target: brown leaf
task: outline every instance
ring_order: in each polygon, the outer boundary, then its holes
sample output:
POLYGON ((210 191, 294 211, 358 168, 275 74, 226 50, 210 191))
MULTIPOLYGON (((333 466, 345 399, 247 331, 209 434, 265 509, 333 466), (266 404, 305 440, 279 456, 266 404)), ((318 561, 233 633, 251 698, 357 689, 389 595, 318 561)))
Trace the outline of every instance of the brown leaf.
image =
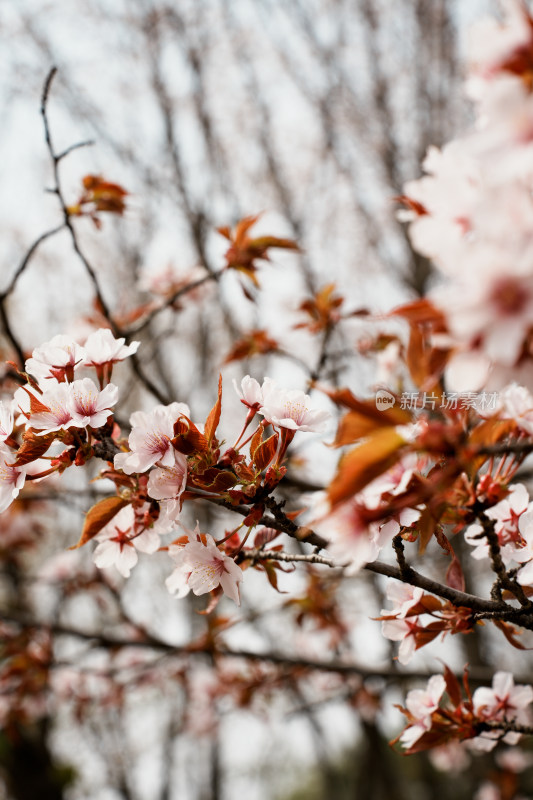
POLYGON ((369 483, 388 469, 400 459, 401 449, 406 443, 404 438, 391 426, 374 431, 372 436, 360 445, 346 454, 341 460, 337 473, 329 487, 328 493, 332 507, 351 498, 360 491, 369 483))
POLYGON ((460 683, 456 676, 446 664, 444 664, 444 676, 446 684, 446 690, 453 705, 456 707, 460 704, 462 699, 460 683))
POLYGON ((128 505, 128 501, 118 496, 112 496, 104 499, 95 504, 86 514, 81 536, 77 544, 69 549, 76 549, 84 545, 98 534, 100 530, 112 520, 121 509, 128 505))
POLYGON ((261 547, 269 543, 279 536, 281 532, 272 528, 261 528, 256 534, 254 540, 254 547, 257 548, 261 547))
POLYGON ((258 470, 261 471, 265 469, 272 461, 276 454, 279 436, 279 433, 274 433, 267 439, 258 446, 253 455, 253 461, 258 470))
POLYGON ((435 532, 437 527, 431 511, 429 507, 426 507, 421 514, 421 515, 415 524, 415 529, 418 533, 419 553, 423 554, 428 544, 435 532))
POLYGON ((514 626, 501 620, 493 619, 493 623, 500 629, 509 643, 518 650, 532 650, 533 648, 524 647, 515 637, 521 634, 514 626))
POLYGON ((180 417, 174 424, 174 438, 170 441, 174 448, 186 455, 196 452, 206 452, 208 449, 208 442, 206 438, 188 418, 180 417))
POLYGON ((42 436, 36 434, 31 429, 26 431, 23 438, 23 442, 16 455, 14 466, 21 466, 29 463, 41 457, 49 448, 56 436, 55 432, 49 433, 42 436))
POLYGON ((209 414, 206 421, 204 431, 205 438, 211 443, 219 423, 221 414, 222 386, 222 376, 219 374, 218 389, 218 395, 217 400, 213 408, 209 414))
POLYGON ((446 572, 446 584, 450 587, 463 592, 465 591, 465 578, 460 561, 452 550, 452 560, 446 572))

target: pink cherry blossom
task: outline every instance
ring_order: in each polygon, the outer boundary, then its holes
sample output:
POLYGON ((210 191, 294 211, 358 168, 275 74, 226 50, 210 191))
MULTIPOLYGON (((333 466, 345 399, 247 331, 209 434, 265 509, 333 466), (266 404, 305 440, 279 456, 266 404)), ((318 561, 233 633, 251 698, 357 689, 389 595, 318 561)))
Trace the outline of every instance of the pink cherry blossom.
POLYGON ((136 472, 144 472, 154 465, 165 467, 173 467, 176 462, 176 453, 170 441, 174 436, 174 423, 182 416, 189 417, 190 411, 186 404, 176 402, 166 406, 158 405, 149 413, 139 411, 132 414, 130 418, 132 429, 128 440, 130 452, 116 455, 114 461, 115 469, 121 469, 127 474, 132 474, 136 472))
POLYGON ((249 408, 252 409, 258 410, 263 402, 263 390, 258 381, 247 375, 241 380, 241 390, 238 389, 237 383, 234 378, 233 383, 235 390, 243 404, 249 408))
POLYGON ((182 546, 170 546, 169 552, 176 565, 174 571, 165 582, 170 592, 181 597, 185 595, 189 588, 195 595, 201 595, 211 591, 220 585, 225 594, 240 606, 239 584, 243 579, 242 571, 232 558, 221 552, 216 545, 213 537, 206 535, 205 545, 201 540, 197 540, 192 532, 189 532, 189 542, 182 546))
MULTIPOLYGON (((523 561, 524 557, 523 551, 516 549, 522 547, 523 543, 520 527, 520 521, 523 515, 533 510, 533 504, 529 499, 528 492, 523 484, 515 484, 510 487, 510 494, 495 505, 484 512, 487 517, 495 521, 494 530, 498 537, 505 562, 513 559, 523 561)), ((476 523, 469 526, 465 533, 465 541, 475 548, 470 555, 478 560, 489 556, 489 547, 484 536, 482 526, 476 523)))
POLYGON ((389 610, 384 610, 380 613, 390 615, 395 614, 398 619, 405 618, 411 608, 417 605, 424 593, 422 589, 403 583, 396 581, 388 581, 386 591, 386 596, 393 604, 393 608, 389 610))
POLYGON ((115 566, 123 577, 128 578, 132 568, 137 564, 138 558, 137 551, 149 554, 156 552, 160 545, 160 539, 156 530, 143 528, 137 523, 132 506, 128 505, 120 510, 112 519, 97 535, 94 539, 99 543, 94 552, 93 559, 97 567, 102 568, 115 566))
POLYGON ((75 369, 82 364, 85 354, 84 349, 77 343, 69 337, 60 334, 55 336, 48 342, 33 351, 32 356, 26 362, 26 371, 36 377, 38 381, 52 378, 59 381, 73 380, 75 369))
POLYGON ((156 467, 149 472, 147 492, 149 496, 157 500, 166 500, 178 498, 182 494, 185 489, 187 478, 187 458, 181 453, 175 452, 175 463, 170 467, 156 467))
POLYGON ((404 730, 400 738, 400 740, 406 748, 410 748, 431 726, 431 715, 439 708, 439 704, 446 687, 446 683, 443 675, 433 675, 429 680, 426 690, 416 689, 409 692, 406 698, 406 707, 413 716, 416 721, 404 730))
POLYGON ((0 442, 3 442, 11 436, 13 430, 14 418, 13 411, 10 405, 0 400, 0 442))
POLYGON ((341 504, 314 524, 317 530, 323 534, 330 542, 328 549, 336 560, 344 566, 348 575, 352 575, 359 571, 365 564, 376 559, 386 539, 379 536, 379 526, 373 524, 369 525, 368 520, 364 513, 366 509, 358 496, 341 504))
POLYGON ((15 453, 4 444, 0 442, 0 512, 4 512, 18 495, 25 482, 26 472, 25 467, 16 467, 12 466, 16 457, 15 453))
POLYGON ((533 581, 533 508, 528 507, 527 511, 521 515, 519 522, 519 527, 522 547, 513 553, 513 560, 524 565, 520 569, 517 577, 519 582, 524 585, 530 585, 533 581))
POLYGON ((328 411, 311 409, 311 398, 299 390, 286 390, 278 388, 273 381, 263 388, 263 403, 259 413, 263 415, 267 422, 293 431, 322 432, 331 416, 328 411))
POLYGON ((397 495, 405 491, 416 471, 424 469, 426 465, 426 459, 418 459, 415 454, 407 454, 399 463, 370 483, 352 499, 340 504, 333 511, 326 505, 313 523, 330 542, 329 549, 334 557, 344 564, 348 575, 354 574, 366 564, 376 559, 383 546, 392 540, 402 527, 410 527, 418 520, 420 513, 417 509, 405 508, 392 517, 387 516, 380 520, 369 522, 367 512, 387 504, 388 497, 397 495))
POLYGON ((84 365, 97 367, 106 364, 113 364, 123 360, 133 354, 137 352, 140 342, 136 341, 132 342, 128 345, 125 344, 125 338, 116 339, 110 330, 106 328, 102 328, 90 334, 85 343, 84 348, 85 352, 84 365))
POLYGON ((402 664, 407 664, 411 660, 416 648, 416 635, 418 627, 418 617, 412 617, 408 619, 404 619, 382 620, 382 633, 384 637, 392 640, 401 642, 398 653, 398 661, 402 664))
POLYGON ((512 383, 503 390, 500 396, 501 409, 498 416, 504 419, 513 419, 520 429, 533 436, 533 395, 526 388, 515 383, 512 383))
POLYGON ((58 383, 49 380, 50 388, 46 388, 41 395, 35 395, 36 399, 43 405, 47 407, 49 411, 41 411, 31 414, 28 421, 29 426, 36 429, 43 435, 54 431, 65 430, 73 425, 71 400, 72 398, 72 384, 68 383, 58 383))
POLYGON ((519 685, 515 686, 513 677, 509 672, 499 671, 493 676, 492 688, 482 687, 477 688, 473 695, 474 712, 486 720, 497 721, 516 721, 520 723, 527 724, 529 720, 529 716, 526 710, 533 701, 533 687, 526 685, 519 685))
POLYGON ((70 402, 69 406, 72 414, 72 424, 78 427, 87 427, 98 428, 104 425, 111 413, 111 409, 118 399, 118 387, 109 383, 101 392, 90 378, 74 381, 71 388, 70 402))

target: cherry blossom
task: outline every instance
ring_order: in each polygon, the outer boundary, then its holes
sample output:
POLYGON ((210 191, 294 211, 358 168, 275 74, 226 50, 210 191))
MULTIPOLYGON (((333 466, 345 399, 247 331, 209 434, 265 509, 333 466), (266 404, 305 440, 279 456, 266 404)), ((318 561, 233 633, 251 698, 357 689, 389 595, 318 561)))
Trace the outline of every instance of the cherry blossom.
POLYGON ((160 538, 156 530, 143 528, 138 526, 132 506, 128 505, 120 510, 102 530, 96 535, 95 540, 99 543, 93 554, 94 563, 100 568, 115 566, 122 576, 126 578, 130 576, 131 569, 138 563, 138 551, 149 554, 156 552, 160 545, 160 538))
MULTIPOLYGON (((495 505, 484 512, 487 517, 495 521, 494 530, 498 537, 504 559, 508 561, 515 559, 523 560, 523 555, 516 549, 522 546, 523 542, 520 530, 520 521, 523 515, 533 510, 533 504, 529 499, 528 492, 523 484, 515 484, 510 487, 509 495, 495 505)), ((485 539, 482 526, 476 523, 468 527, 465 533, 465 541, 476 549, 471 552, 472 557, 478 560, 489 556, 489 546, 485 539)))
POLYGON ((403 731, 399 741, 407 748, 410 748, 425 732, 431 728, 431 714, 439 708, 439 704, 446 687, 446 683, 443 675, 433 675, 429 680, 426 690, 418 689, 412 690, 407 694, 406 701, 406 707, 413 717, 415 721, 403 731))
MULTIPOLYGON (((526 725, 530 723, 530 715, 527 707, 533 702, 533 690, 532 686, 520 685, 515 686, 513 677, 509 672, 499 671, 493 676, 492 689, 485 687, 479 687, 473 694, 473 701, 474 713, 483 720, 494 722, 513 722, 526 725)), ((516 744, 520 738, 520 734, 514 731, 509 731, 503 734, 497 730, 488 730, 468 742, 468 745, 474 749, 489 751, 494 748, 498 740, 504 741, 508 744, 516 744)))
POLYGON ((398 653, 398 661, 404 665, 410 662, 416 648, 416 634, 419 628, 418 624, 418 617, 412 617, 408 619, 395 619, 382 621, 382 632, 383 636, 394 641, 401 641, 398 653))
POLYGON ((354 574, 366 564, 376 559, 381 549, 404 527, 411 527, 420 516, 419 510, 407 507, 394 516, 386 516, 380 520, 369 521, 369 513, 387 502, 387 497, 398 495, 405 491, 417 469, 424 469, 426 462, 413 454, 407 454, 397 464, 370 483, 352 499, 340 504, 334 510, 324 507, 314 524, 330 541, 329 549, 334 557, 346 566, 346 572, 350 575, 354 574))
POLYGON ((199 539, 198 525, 194 533, 189 532, 189 542, 184 545, 172 545, 169 549, 169 553, 176 565, 174 572, 166 579, 166 586, 171 593, 182 597, 190 590, 197 595, 201 595, 211 591, 220 585, 225 594, 240 606, 239 584, 243 579, 242 571, 232 558, 221 552, 216 545, 213 537, 205 535, 205 544, 199 539))
POLYGON ((500 396, 501 409, 498 414, 502 418, 515 420, 518 427, 530 435, 533 435, 533 395, 523 386, 521 386, 516 383, 512 383, 503 390, 500 396))
POLYGON ((59 381, 74 380, 74 372, 82 363, 85 356, 85 350, 76 342, 67 336, 59 334, 55 336, 48 342, 33 351, 32 356, 26 362, 26 371, 36 377, 38 381, 45 380, 52 378, 59 381))
POLYGON ((173 467, 176 462, 176 453, 170 441, 174 436, 174 424, 177 419, 184 416, 188 418, 190 414, 189 407, 185 404, 176 402, 167 406, 161 405, 156 406, 150 413, 139 411, 133 413, 130 418, 132 429, 128 440, 130 452, 116 455, 114 461, 115 469, 121 469, 127 474, 132 474, 136 472, 144 472, 154 465, 165 467, 173 467))
POLYGON ((395 581, 388 581, 386 591, 386 597, 395 605, 391 610, 382 610, 381 614, 386 614, 390 615, 395 614, 398 619, 405 618, 411 608, 417 605, 424 593, 422 589, 403 583, 395 581))
POLYGON ((185 489, 187 478, 187 458, 182 454, 176 451, 175 456, 175 463, 169 467, 156 467, 150 471, 148 479, 148 487, 147 489, 149 496, 157 500, 173 499, 179 497, 185 489))
POLYGON ((134 341, 127 345, 125 343, 125 338, 116 339, 108 328, 102 328, 89 335, 84 345, 85 355, 83 365, 96 367, 107 364, 114 364, 121 361, 137 352, 140 342, 134 341))
POLYGON ((241 390, 239 390, 237 383, 235 379, 233 381, 234 388, 242 403, 250 409, 258 410, 263 403, 263 390, 258 381, 247 375, 241 380, 241 390))
POLYGON ((72 408, 71 404, 72 394, 72 384, 68 383, 57 383, 50 381, 50 388, 45 389, 43 393, 36 398, 40 404, 47 407, 48 411, 42 410, 31 414, 28 421, 29 426, 36 429, 43 435, 54 431, 65 430, 74 424, 72 416, 72 408))
POLYGON ((0 512, 5 511, 19 494, 20 491, 24 484, 27 470, 23 467, 16 467, 12 465, 15 459, 15 453, 4 444, 0 442, 0 512))
POLYGON ((0 442, 5 442, 11 435, 13 430, 14 418, 13 411, 10 405, 0 400, 0 442))
POLYGON ((522 548, 513 553, 513 559, 518 562, 524 564, 519 571, 517 578, 520 583, 527 586, 533 582, 533 508, 529 508, 520 518, 519 523, 519 529, 521 537, 522 548))
POLYGON ((299 430, 309 432, 323 432, 331 415, 328 411, 312 409, 310 397, 299 390, 289 390, 280 389, 272 380, 267 386, 263 386, 263 403, 259 413, 263 415, 266 421, 274 425, 294 431, 299 430))
POLYGON ((111 408, 118 401, 118 387, 109 383, 101 392, 90 378, 74 381, 71 387, 70 401, 69 405, 72 415, 72 424, 78 427, 87 427, 98 428, 104 425, 111 412, 111 408))

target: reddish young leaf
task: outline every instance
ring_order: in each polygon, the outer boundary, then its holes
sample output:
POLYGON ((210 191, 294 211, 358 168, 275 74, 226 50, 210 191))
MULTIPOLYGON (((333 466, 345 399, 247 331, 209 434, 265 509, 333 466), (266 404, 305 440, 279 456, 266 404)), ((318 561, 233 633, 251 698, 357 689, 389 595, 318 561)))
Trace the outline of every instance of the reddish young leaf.
POLYGON ((465 592, 465 576, 460 562, 454 552, 452 555, 452 560, 446 572, 446 584, 452 588, 465 592))
POLYGON ((258 470, 261 471, 265 469, 271 462, 276 455, 278 443, 279 434, 276 432, 258 446, 253 455, 253 461, 258 470))
POLYGON ((251 331, 241 339, 236 342, 231 350, 225 358, 224 363, 229 363, 232 361, 252 357, 259 354, 264 354, 277 351, 279 349, 278 342, 270 337, 264 329, 256 329, 251 331))
POLYGON ((112 496, 104 499, 95 504, 86 514, 81 536, 77 544, 69 549, 76 549, 81 547, 97 535, 101 529, 111 521, 121 509, 128 505, 128 501, 118 496, 112 496))
POLYGON ((258 426, 258 427, 251 439, 249 447, 250 453, 253 461, 255 453, 262 441, 262 437, 264 429, 262 424, 258 426))
POLYGON ((208 449, 208 442, 206 438, 190 420, 184 417, 180 417, 174 424, 174 438, 170 441, 174 448, 186 455, 190 455, 194 452, 206 452, 208 449))
POLYGON ((393 427, 387 427, 375 431, 370 438, 344 456, 339 465, 337 473, 329 487, 328 493, 332 507, 351 498, 360 491, 369 483, 396 463, 401 455, 401 449, 406 443, 404 438, 393 427))
POLYGON ((30 413, 33 414, 46 412, 50 412, 50 408, 44 404, 25 386, 23 386, 24 392, 25 390, 30 399, 30 413))
POLYGON ((204 431, 205 438, 211 443, 219 423, 221 414, 222 386, 222 376, 219 374, 218 389, 218 395, 217 400, 213 408, 209 414, 206 421, 204 431))
POLYGON ((281 533, 280 531, 270 528, 261 528, 256 534, 254 540, 254 547, 257 548, 262 547, 277 538, 281 533))
POLYGON ((262 562, 262 566, 272 587, 279 593, 286 594, 287 592, 280 590, 278 586, 277 574, 276 570, 277 564, 271 561, 262 562))
POLYGON ((16 455, 14 466, 21 466, 29 463, 39 458, 46 453, 56 436, 56 432, 49 433, 41 436, 36 434, 31 429, 26 431, 23 438, 23 442, 16 455))
POLYGON ((500 629, 509 643, 518 650, 533 650, 533 648, 527 647, 523 645, 515 638, 517 635, 521 635, 521 631, 519 631, 512 625, 501 620, 493 619, 493 623, 500 629))
POLYGON ((453 705, 456 707, 460 704, 462 699, 460 683, 456 676, 446 664, 443 664, 444 668, 444 676, 446 684, 446 690, 453 705))

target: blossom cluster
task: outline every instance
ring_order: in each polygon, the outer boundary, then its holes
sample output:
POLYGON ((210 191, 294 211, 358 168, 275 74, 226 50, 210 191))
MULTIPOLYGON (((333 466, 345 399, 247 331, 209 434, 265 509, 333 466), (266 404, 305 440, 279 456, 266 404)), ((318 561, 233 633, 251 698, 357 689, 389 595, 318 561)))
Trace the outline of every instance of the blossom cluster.
POLYGON ((522 0, 506 0, 504 21, 487 20, 474 28, 470 45, 470 60, 467 91, 474 104, 476 118, 473 128, 465 135, 439 149, 431 147, 423 164, 426 176, 407 184, 404 189, 407 211, 401 212, 402 218, 410 221, 410 235, 415 249, 430 258, 445 279, 432 293, 432 299, 445 316, 448 335, 441 338, 442 346, 454 350, 447 371, 448 387, 461 391, 477 390, 484 386, 500 388, 514 378, 531 387, 533 308, 533 261, 532 257, 533 203, 531 184, 533 169, 533 99, 530 66, 533 49, 532 17, 522 0))
POLYGON ((205 425, 193 423, 188 405, 179 402, 155 406, 150 412, 136 411, 130 416, 130 431, 126 442, 114 422, 114 408, 119 398, 119 388, 110 381, 114 364, 136 353, 139 343, 116 339, 109 329, 101 329, 91 334, 83 345, 61 334, 35 350, 26 363, 26 383, 17 390, 11 403, 0 402, 0 511, 6 510, 19 493, 27 479, 42 480, 73 465, 81 466, 94 456, 104 457, 110 466, 101 474, 115 483, 118 495, 104 498, 88 512, 78 547, 93 539, 97 545, 93 557, 97 568, 115 567, 126 579, 138 561, 138 553, 153 554, 162 547, 160 537, 177 531, 186 531, 166 547, 175 567, 166 584, 169 591, 181 598, 191 590, 198 595, 223 592, 239 605, 243 572, 236 560, 245 541, 236 540, 221 549, 230 534, 217 543, 212 535, 187 529, 179 519, 185 497, 197 497, 199 492, 227 502, 243 501, 251 504, 250 532, 264 509, 263 499, 254 502, 254 496, 272 490, 284 475, 283 459, 296 432, 324 431, 330 412, 312 409, 310 397, 298 390, 284 390, 267 377, 262 385, 247 375, 236 392, 247 409, 244 427, 235 444, 222 454, 216 433, 221 411, 221 383, 218 400, 205 425), (263 419, 244 443, 243 436, 258 413, 263 419), (84 373, 95 370, 99 386, 84 373), (265 440, 263 435, 268 425, 275 431, 265 440), (250 463, 241 450, 248 444, 250 463))
POLYGON ((444 675, 435 675, 430 678, 426 688, 412 690, 407 694, 405 708, 401 709, 409 723, 398 738, 408 752, 415 752, 447 742, 455 737, 461 741, 467 740, 473 750, 488 751, 494 748, 499 740, 509 744, 517 744, 521 734, 509 728, 511 724, 526 725, 531 722, 530 706, 533 701, 533 687, 524 685, 515 685, 511 673, 500 671, 493 676, 492 688, 479 687, 471 695, 466 674, 464 679, 467 695, 465 700, 461 695, 459 682, 447 667, 444 675), (445 692, 449 698, 444 699, 445 692))

